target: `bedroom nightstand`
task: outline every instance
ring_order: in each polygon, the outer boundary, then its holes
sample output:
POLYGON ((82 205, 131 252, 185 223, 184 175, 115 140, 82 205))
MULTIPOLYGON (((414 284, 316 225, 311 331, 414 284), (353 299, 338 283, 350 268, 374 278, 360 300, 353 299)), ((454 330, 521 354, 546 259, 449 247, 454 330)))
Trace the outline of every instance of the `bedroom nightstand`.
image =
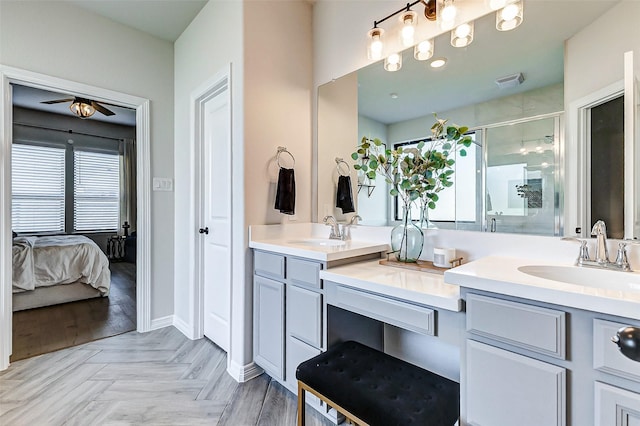
POLYGON ((114 235, 110 236, 107 242, 107 250, 106 254, 110 261, 120 261, 124 260, 125 254, 125 242, 126 236, 114 235))

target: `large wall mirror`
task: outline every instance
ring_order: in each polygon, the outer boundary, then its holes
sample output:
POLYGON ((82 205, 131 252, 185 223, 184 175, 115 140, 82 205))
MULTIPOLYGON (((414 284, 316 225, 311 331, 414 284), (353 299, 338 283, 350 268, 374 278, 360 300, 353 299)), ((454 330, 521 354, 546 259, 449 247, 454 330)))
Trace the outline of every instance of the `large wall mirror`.
MULTIPOLYGON (((618 15, 636 14, 637 7, 631 2, 605 1, 525 1, 524 22, 513 31, 501 32, 496 30, 494 13, 475 20, 474 42, 466 48, 452 48, 448 31, 436 38, 434 58, 446 58, 446 66, 436 69, 429 67, 430 61, 415 61, 412 48, 404 52, 402 68, 394 73, 385 71, 381 63, 375 63, 320 87, 318 95, 318 219, 330 214, 342 220, 348 219, 335 204, 336 184, 339 173, 335 161, 342 158, 352 164, 351 154, 362 137, 377 138, 390 147, 415 143, 429 136, 434 114, 470 128, 475 142, 465 158, 456 158, 454 186, 443 191, 436 209, 429 212, 430 225, 436 228, 545 235, 584 235, 587 225, 581 223, 586 208, 575 206, 591 198, 577 194, 579 177, 566 178, 566 173, 578 174, 590 160, 578 157, 576 170, 566 171, 566 157, 579 156, 588 149, 576 149, 565 144, 565 135, 572 130, 567 128, 565 113, 569 103, 585 95, 577 88, 582 78, 575 69, 584 58, 572 59, 572 67, 567 67, 568 49, 573 48, 580 56, 584 45, 600 39, 598 34, 579 40, 574 47, 566 41, 592 27, 596 30, 603 25, 593 25, 613 8, 619 8, 618 15), (496 79, 522 74, 504 88, 497 84, 496 79), (627 6, 636 9, 624 12, 627 6)), ((392 225, 399 217, 398 207, 383 179, 368 180, 351 168, 351 177, 357 212, 367 225, 392 225)), ((614 82, 623 78, 622 53, 619 53, 619 70, 614 73, 614 82)), ((593 52, 608 48, 603 45, 593 45, 593 52)), ((582 73, 600 72, 593 69, 583 69, 582 73)))

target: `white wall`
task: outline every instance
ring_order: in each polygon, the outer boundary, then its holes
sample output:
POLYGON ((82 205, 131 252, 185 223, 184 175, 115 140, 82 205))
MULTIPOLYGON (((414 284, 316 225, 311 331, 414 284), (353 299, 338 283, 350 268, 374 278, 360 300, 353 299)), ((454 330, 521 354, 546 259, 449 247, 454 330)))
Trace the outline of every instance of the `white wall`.
POLYGON ((234 218, 232 241, 233 251, 230 364, 229 372, 240 381, 252 362, 252 259, 248 244, 247 229, 250 224, 278 223, 290 219, 274 210, 276 173, 275 158, 277 146, 285 146, 296 158, 296 220, 310 221, 311 177, 311 115, 312 79, 311 6, 307 2, 295 1, 270 2, 256 1, 208 2, 175 44, 175 159, 176 177, 175 316, 177 324, 187 329, 194 327, 195 315, 191 306, 192 296, 190 283, 194 282, 194 251, 192 234, 200 227, 194 221, 193 145, 191 139, 190 96, 193 91, 221 70, 231 64, 234 218))
POLYGON ((566 42, 565 65, 565 104, 568 108, 571 103, 598 90, 623 79, 623 54, 627 51, 634 50, 636 71, 640 71, 640 26, 637 21, 640 16, 640 2, 633 0, 623 0, 606 13, 571 38, 566 42))
MULTIPOLYGON (((33 1, 1 1, 0 6, 0 63, 5 65, 141 97, 151 99, 151 176, 173 178, 173 48, 171 44, 101 17, 65 2, 33 1), (74 37, 74 24, 81 24, 83 29, 81 37, 74 37)), ((173 214, 174 198, 172 192, 152 192, 151 197, 151 320, 173 314, 173 214)))
MULTIPOLYGON (((192 135, 193 119, 190 115, 192 93, 217 74, 231 67, 232 123, 232 154, 234 187, 242 187, 243 177, 244 124, 243 101, 243 58, 242 45, 243 41, 242 2, 222 2, 212 1, 206 5, 175 43, 175 145, 173 154, 176 174, 175 189, 176 196, 175 221, 175 324, 192 339, 196 319, 192 304, 195 279, 195 244, 198 229, 201 224, 195 223, 195 181, 192 175, 195 163, 192 135)), ((232 268, 233 285, 232 299, 236 298, 238 289, 243 290, 245 283, 244 238, 243 197, 233 197, 234 220, 232 232, 234 264, 232 268)), ((235 344, 232 332, 230 360, 245 364, 245 355, 234 351, 235 344)), ((244 317, 236 322, 237 309, 231 309, 232 328, 243 327, 244 317)))

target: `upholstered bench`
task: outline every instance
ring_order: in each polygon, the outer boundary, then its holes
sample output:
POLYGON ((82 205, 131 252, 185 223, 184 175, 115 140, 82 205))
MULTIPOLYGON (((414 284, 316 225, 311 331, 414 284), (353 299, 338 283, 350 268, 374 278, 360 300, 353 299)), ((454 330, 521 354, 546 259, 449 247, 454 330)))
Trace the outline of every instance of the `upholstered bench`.
POLYGON ((356 342, 350 341, 335 345, 325 352, 300 364, 295 374, 298 381, 298 425, 303 426, 305 422, 305 393, 309 391, 342 414, 349 420, 359 425, 377 425, 388 426, 397 425, 452 426, 457 422, 459 415, 459 384, 438 375, 356 342))

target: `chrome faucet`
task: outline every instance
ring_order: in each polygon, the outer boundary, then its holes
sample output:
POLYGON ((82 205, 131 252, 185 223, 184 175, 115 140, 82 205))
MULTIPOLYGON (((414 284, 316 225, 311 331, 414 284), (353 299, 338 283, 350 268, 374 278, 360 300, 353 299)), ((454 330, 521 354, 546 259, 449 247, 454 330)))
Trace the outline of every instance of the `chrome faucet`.
POLYGON ((358 222, 362 220, 362 218, 360 215, 356 214, 350 219, 349 226, 357 224, 358 222))
POLYGON ((339 225, 334 217, 330 215, 324 217, 323 221, 326 225, 331 227, 331 229, 329 237, 331 239, 342 239, 342 234, 339 225))
POLYGON ((607 244, 606 226, 604 221, 598 220, 594 225, 590 234, 597 237, 595 256, 595 261, 602 264, 609 263, 609 258, 607 244))
POLYGON ((580 250, 576 265, 579 266, 596 267, 606 269, 612 269, 624 271, 631 271, 626 251, 626 246, 628 241, 619 242, 617 254, 615 261, 610 261, 609 259, 607 243, 606 226, 604 221, 598 220, 594 225, 592 229, 591 235, 596 237, 595 258, 591 260, 588 250, 588 241, 584 239, 572 237, 564 237, 563 240, 577 241, 580 242, 580 250))

